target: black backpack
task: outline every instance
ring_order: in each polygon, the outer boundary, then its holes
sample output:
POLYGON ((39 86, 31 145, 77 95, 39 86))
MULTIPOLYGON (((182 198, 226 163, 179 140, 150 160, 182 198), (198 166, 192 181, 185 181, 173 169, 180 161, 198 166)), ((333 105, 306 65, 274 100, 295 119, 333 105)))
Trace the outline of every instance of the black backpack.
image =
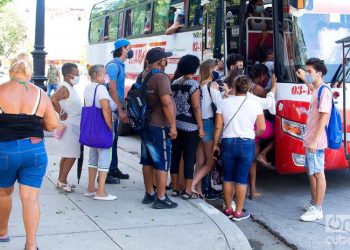
POLYGON ((125 99, 125 108, 128 115, 130 127, 136 131, 142 131, 148 124, 150 116, 151 111, 151 107, 147 103, 147 83, 153 74, 159 73, 161 71, 153 69, 148 73, 142 82, 142 72, 138 77, 136 82, 132 86, 127 95, 125 99))

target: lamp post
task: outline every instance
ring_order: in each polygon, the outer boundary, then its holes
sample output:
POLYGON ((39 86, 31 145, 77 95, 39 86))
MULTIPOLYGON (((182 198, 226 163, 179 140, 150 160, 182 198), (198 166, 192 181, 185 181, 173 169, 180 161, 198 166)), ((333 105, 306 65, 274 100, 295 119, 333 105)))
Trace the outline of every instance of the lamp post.
POLYGON ((47 52, 44 51, 45 45, 44 47, 45 12, 45 0, 37 0, 36 13, 35 39, 34 50, 32 53, 34 66, 33 71, 33 75, 32 79, 34 82, 34 84, 43 89, 46 90, 44 83, 47 79, 45 75, 45 59, 47 52))

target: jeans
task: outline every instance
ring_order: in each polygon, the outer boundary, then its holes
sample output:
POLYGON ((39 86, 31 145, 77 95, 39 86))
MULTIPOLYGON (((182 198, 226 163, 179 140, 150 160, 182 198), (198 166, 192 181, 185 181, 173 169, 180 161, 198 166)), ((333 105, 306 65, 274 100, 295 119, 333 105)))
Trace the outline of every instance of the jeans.
POLYGON ((109 169, 109 172, 110 174, 115 171, 118 170, 118 157, 117 152, 118 134, 118 117, 114 122, 113 124, 114 134, 112 149, 112 157, 109 169))
POLYGON ((54 83, 49 83, 47 87, 47 94, 50 98, 52 90, 54 90, 56 92, 58 88, 58 84, 54 83))
POLYGON ((254 159, 255 143, 253 139, 245 138, 223 138, 221 145, 221 159, 222 161, 224 182, 233 182, 239 184, 247 184, 248 175, 253 159, 254 159))

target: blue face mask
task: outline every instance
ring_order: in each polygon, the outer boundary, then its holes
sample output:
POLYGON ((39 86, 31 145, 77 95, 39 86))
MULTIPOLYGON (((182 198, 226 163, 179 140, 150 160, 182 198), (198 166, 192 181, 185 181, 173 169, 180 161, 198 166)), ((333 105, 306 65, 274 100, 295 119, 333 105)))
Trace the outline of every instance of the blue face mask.
POLYGON ((213 71, 212 74, 213 80, 215 80, 219 78, 219 73, 215 71, 213 71))
POLYGON ((259 13, 263 13, 264 11, 264 6, 256 6, 255 9, 256 12, 259 13))
POLYGON ((307 83, 312 84, 313 83, 315 79, 314 78, 311 74, 305 74, 305 80, 307 83))

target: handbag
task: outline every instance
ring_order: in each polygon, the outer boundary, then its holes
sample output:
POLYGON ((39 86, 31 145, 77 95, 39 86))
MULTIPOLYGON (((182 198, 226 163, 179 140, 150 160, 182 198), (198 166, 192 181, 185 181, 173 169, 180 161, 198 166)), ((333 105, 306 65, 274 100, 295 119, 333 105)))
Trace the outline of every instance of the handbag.
POLYGON ((85 106, 82 109, 81 121, 80 126, 80 135, 79 142, 84 145, 91 147, 98 148, 110 148, 113 143, 113 134, 105 121, 103 114, 102 108, 98 108, 95 104, 96 92, 99 85, 97 85, 94 92, 93 105, 89 107, 85 106))
POLYGON ((57 128, 53 131, 53 136, 58 139, 61 139, 63 136, 66 130, 67 126, 62 123, 59 123, 57 128))

